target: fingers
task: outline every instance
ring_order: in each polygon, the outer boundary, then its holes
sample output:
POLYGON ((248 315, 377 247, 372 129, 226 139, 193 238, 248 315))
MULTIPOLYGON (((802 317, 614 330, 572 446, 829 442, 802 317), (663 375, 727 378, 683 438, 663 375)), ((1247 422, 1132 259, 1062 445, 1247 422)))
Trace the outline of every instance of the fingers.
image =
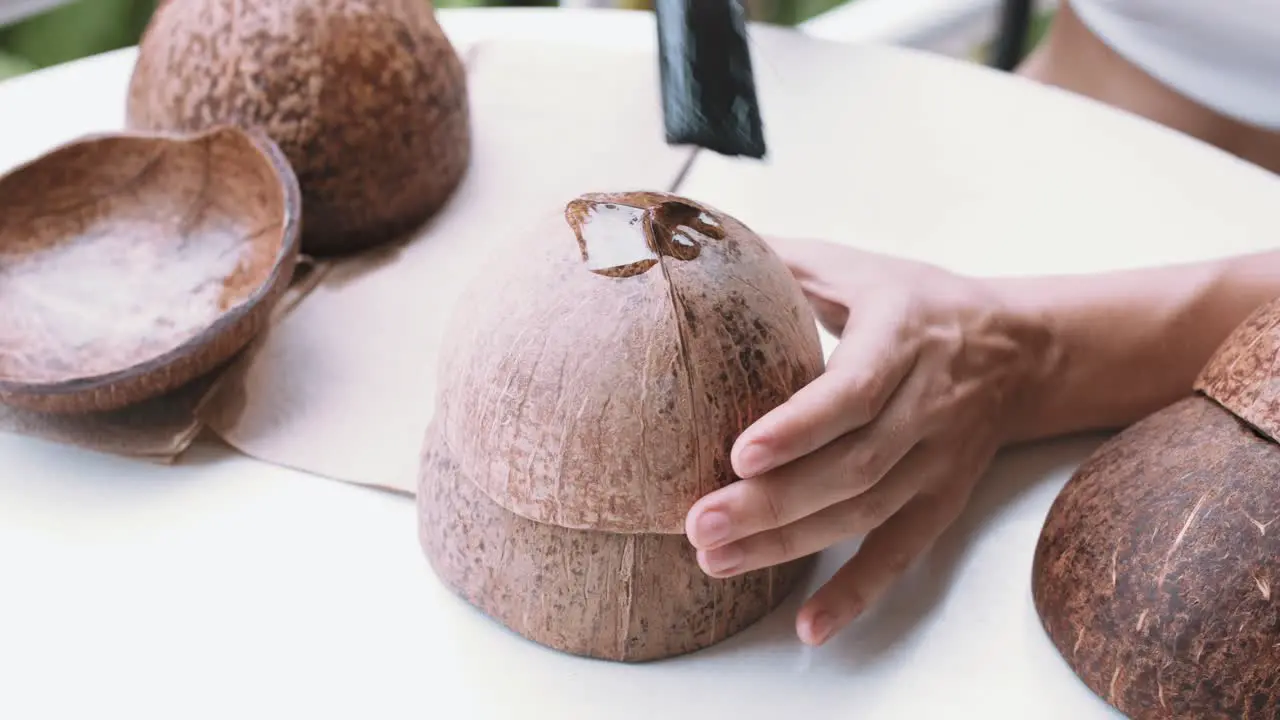
POLYGON ((847 273, 833 270, 833 262, 842 265, 861 260, 861 252, 850 247, 812 240, 772 238, 766 240, 799 284, 819 321, 828 332, 837 335, 843 334, 849 315, 848 302, 841 298, 841 288, 851 280, 847 273))
POLYGON ((845 245, 820 240, 776 237, 771 236, 766 241, 797 280, 804 284, 810 281, 819 281, 832 275, 831 271, 833 262, 848 264, 858 263, 868 258, 869 254, 865 251, 845 245))
POLYGON ((951 495, 919 495, 889 520, 867 535, 857 553, 820 589, 803 605, 797 617, 797 632, 802 641, 810 645, 821 645, 878 601, 885 592, 937 539, 958 515, 964 504, 964 498, 951 495))
POLYGON ((874 486, 904 458, 921 438, 910 421, 914 404, 904 401, 894 403, 875 421, 824 446, 816 451, 766 473, 731 483, 699 499, 690 510, 686 519, 686 534, 695 548, 708 551, 759 533, 784 527, 865 492, 874 486))
POLYGON ((812 277, 822 275, 822 269, 829 264, 833 252, 843 256, 860 252, 855 249, 818 240, 769 236, 765 243, 770 246, 796 278, 802 282, 812 277))
POLYGON ((849 314, 849 310, 846 304, 806 291, 805 296, 817 319, 825 330, 835 336, 840 336, 844 331, 847 325, 849 314))
POLYGON ((704 572, 714 577, 728 577, 807 556, 849 538, 864 535, 885 522, 902 508, 920 491, 926 463, 937 460, 925 445, 917 445, 886 476, 863 494, 833 505, 790 524, 748 536, 738 541, 698 551, 698 561, 704 572))
POLYGON ((850 329, 832 354, 824 373, 747 428, 738 438, 730 455, 735 474, 742 478, 752 478, 814 452, 841 436, 874 420, 911 369, 914 352, 899 340, 901 314, 887 310, 867 315, 850 329))

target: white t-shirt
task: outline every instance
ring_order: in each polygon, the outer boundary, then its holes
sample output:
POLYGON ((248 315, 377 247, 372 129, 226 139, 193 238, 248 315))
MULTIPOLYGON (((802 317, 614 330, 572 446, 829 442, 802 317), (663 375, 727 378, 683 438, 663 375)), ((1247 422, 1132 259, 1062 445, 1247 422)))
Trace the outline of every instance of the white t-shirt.
POLYGON ((1222 113, 1244 122, 1280 131, 1280 0, 1067 0, 1083 23, 1115 52, 1180 93, 1222 113))

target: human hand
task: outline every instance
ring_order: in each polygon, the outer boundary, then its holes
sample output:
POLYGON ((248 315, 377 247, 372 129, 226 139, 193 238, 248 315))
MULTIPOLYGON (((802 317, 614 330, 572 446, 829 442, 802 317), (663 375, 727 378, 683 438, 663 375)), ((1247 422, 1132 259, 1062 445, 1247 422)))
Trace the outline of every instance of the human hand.
POLYGON ((801 285, 821 324, 841 340, 821 376, 742 432, 730 454, 734 470, 741 479, 701 498, 689 511, 685 529, 703 570, 713 577, 728 577, 809 555, 851 537, 865 536, 858 552, 802 606, 796 621, 798 635, 805 643, 820 645, 868 608, 956 519, 998 448, 1014 434, 1027 392, 1050 362, 1052 343, 1045 323, 1016 313, 980 281, 918 263, 813 241, 770 241, 801 285))

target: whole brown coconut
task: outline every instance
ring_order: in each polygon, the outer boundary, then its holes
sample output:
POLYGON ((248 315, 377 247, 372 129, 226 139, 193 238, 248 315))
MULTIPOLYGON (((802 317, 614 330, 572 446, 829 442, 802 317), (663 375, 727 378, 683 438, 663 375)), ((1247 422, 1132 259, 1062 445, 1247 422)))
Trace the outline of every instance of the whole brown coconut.
POLYGON ((223 123, 260 128, 281 147, 298 177, 303 196, 304 220, 302 250, 314 256, 361 250, 393 238, 425 221, 444 204, 463 177, 470 155, 470 128, 465 75, 462 62, 437 22, 429 0, 168 0, 156 10, 142 39, 128 92, 127 125, 142 130, 197 130, 223 123))
POLYGON ((457 307, 448 348, 442 353, 435 415, 424 443, 419 494, 420 538, 435 572, 457 593, 518 634, 571 654, 621 661, 651 660, 698 650, 741 631, 781 603, 803 576, 807 559, 723 581, 704 575, 683 532, 685 513, 700 496, 734 480, 728 454, 739 432, 820 374, 824 361, 813 316, 795 280, 772 250, 739 221, 693 201, 664 193, 634 192, 579 196, 533 231, 476 281, 457 307))
POLYGON ((1033 600, 1050 637, 1077 675, 1097 694, 1133 719, 1280 718, 1280 595, 1280 498, 1280 365, 1280 303, 1279 299, 1259 309, 1229 337, 1201 373, 1193 395, 1137 423, 1102 446, 1075 474, 1052 506, 1036 551, 1033 569, 1033 600))

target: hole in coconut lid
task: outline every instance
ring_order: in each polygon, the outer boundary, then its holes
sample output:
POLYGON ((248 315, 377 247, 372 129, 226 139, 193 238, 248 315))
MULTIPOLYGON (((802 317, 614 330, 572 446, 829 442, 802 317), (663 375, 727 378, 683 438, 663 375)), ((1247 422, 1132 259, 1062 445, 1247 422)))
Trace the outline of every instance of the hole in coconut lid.
POLYGON ((722 239, 725 235, 724 229, 710 214, 687 203, 676 200, 653 202, 649 194, 637 193, 618 196, 584 196, 571 201, 566 208, 566 218, 575 233, 584 263, 591 272, 610 277, 625 278, 643 273, 656 266, 662 256, 685 261, 696 259, 702 250, 699 242, 692 236, 696 233, 714 239, 722 239))

